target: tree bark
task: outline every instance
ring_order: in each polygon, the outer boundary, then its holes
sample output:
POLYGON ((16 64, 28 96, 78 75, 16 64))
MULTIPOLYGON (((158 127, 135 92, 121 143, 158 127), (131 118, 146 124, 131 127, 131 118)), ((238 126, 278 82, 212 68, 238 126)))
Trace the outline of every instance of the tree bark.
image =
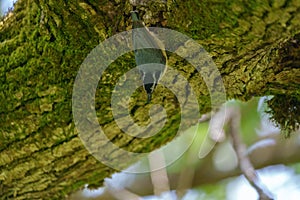
MULTIPOLYGON (((114 170, 102 164, 90 155, 81 142, 76 131, 72 117, 72 91, 75 78, 80 65, 91 50, 100 42, 114 34, 131 28, 130 10, 132 9, 128 1, 76 1, 18 0, 12 13, 8 14, 0 23, 0 118, 0 196, 4 199, 60 199, 85 184, 99 186, 114 170)), ((290 95, 299 100, 300 72, 299 68, 300 28, 300 1, 293 0, 249 2, 239 1, 204 1, 200 3, 194 0, 182 1, 173 1, 169 0, 165 3, 161 1, 138 7, 147 26, 162 26, 182 32, 197 40, 212 56, 222 76, 228 98, 249 99, 253 96, 274 95, 290 95)), ((108 78, 99 83, 96 98, 97 116, 108 137, 117 145, 135 152, 146 152, 154 149, 171 140, 176 132, 180 118, 178 105, 172 103, 173 95, 167 94, 162 104, 167 108, 169 120, 161 133, 149 139, 140 139, 124 135, 116 126, 109 109, 111 93, 119 77, 134 66, 133 54, 128 54, 117 60, 112 66, 108 78)), ((196 93, 202 113, 210 110, 210 100, 208 91, 202 79, 186 69, 187 63, 169 54, 170 65, 181 71, 196 88, 196 93)), ((132 108, 133 118, 137 119, 149 111, 149 106, 139 103, 146 96, 134 94, 132 108)), ((105 150, 104 146, 98 147, 105 150)), ((158 88, 158 92, 164 91, 158 88)), ((108 155, 112 152, 104 152, 108 155)))

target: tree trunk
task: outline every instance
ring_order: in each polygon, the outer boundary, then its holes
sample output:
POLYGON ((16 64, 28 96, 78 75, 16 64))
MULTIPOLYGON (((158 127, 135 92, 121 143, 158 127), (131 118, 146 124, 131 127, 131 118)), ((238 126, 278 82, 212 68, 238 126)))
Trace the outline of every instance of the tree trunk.
MULTIPOLYGON (((0 196, 4 199, 59 199, 87 183, 99 186, 114 170, 97 161, 85 148, 76 131, 72 116, 72 91, 75 78, 81 64, 92 49, 105 39, 117 33, 131 28, 130 11, 132 7, 128 1, 102 1, 98 2, 86 0, 76 1, 18 0, 12 13, 8 14, 0 23, 0 119, 0 196)), ((300 72, 299 68, 300 30, 300 5, 298 0, 247 2, 240 0, 223 2, 219 1, 176 1, 168 0, 165 4, 161 1, 138 7, 147 26, 164 26, 181 32, 197 40, 212 56, 222 76, 227 97, 248 100, 253 96, 274 95, 284 95, 293 96, 299 101, 300 72)), ((129 151, 140 152, 148 152, 170 141, 175 135, 180 121, 179 108, 177 104, 172 103, 173 96, 167 93, 162 105, 167 107, 168 121, 162 131, 149 139, 140 139, 124 135, 116 126, 111 113, 110 106, 111 91, 119 77, 134 66, 133 54, 126 54, 112 64, 108 78, 99 83, 96 98, 96 108, 99 121, 107 136, 117 145, 129 151)), ((203 113, 210 110, 210 97, 204 81, 191 71, 186 70, 187 63, 169 54, 170 65, 173 65, 194 83, 200 108, 203 113)), ((130 109, 134 119, 144 122, 138 118, 148 112, 150 106, 140 102, 146 99, 142 89, 138 91, 143 95, 134 94, 130 109)), ((111 154, 104 144, 98 149, 103 149, 107 155, 111 154)), ((124 162, 124 167, 129 164, 124 162)), ((154 101, 159 102, 158 97, 154 101)))

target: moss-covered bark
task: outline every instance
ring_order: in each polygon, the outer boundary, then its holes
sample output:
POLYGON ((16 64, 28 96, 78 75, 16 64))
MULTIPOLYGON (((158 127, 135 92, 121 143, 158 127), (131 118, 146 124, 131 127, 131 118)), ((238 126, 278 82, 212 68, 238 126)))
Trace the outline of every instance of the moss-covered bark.
MULTIPOLYGON (((128 1, 95 1, 89 0, 79 1, 18 0, 13 12, 0 22, 0 185, 0 196, 4 199, 60 199, 65 195, 86 183, 100 185, 103 179, 111 174, 113 170, 96 161, 85 149, 77 135, 72 119, 71 104, 73 83, 80 65, 88 54, 97 44, 115 33, 131 29, 130 13, 131 7, 128 1)), ((299 69, 300 23, 300 2, 295 0, 255 1, 199 1, 195 0, 175 1, 168 0, 167 4, 157 3, 139 7, 144 20, 148 26, 163 26, 180 31, 199 41, 213 57, 222 75, 228 97, 246 100, 253 96, 270 95, 291 95, 299 101, 300 75, 299 69)), ((115 143, 124 147, 128 150, 139 152, 151 150, 171 140, 179 120, 178 107, 170 103, 173 96, 167 95, 163 102, 172 117, 162 132, 154 137, 142 141, 124 136, 115 127, 109 108, 110 92, 119 76, 134 66, 133 56, 129 53, 114 63, 108 80, 99 86, 96 102, 99 119, 107 134, 115 143)), ((204 82, 198 77, 193 77, 192 72, 184 71, 186 64, 170 54, 169 63, 184 73, 196 85, 199 104, 203 112, 210 109, 208 93, 204 82)), ((147 111, 149 107, 132 103, 133 116, 139 116, 147 111)), ((145 97, 135 95, 133 103, 145 97)))

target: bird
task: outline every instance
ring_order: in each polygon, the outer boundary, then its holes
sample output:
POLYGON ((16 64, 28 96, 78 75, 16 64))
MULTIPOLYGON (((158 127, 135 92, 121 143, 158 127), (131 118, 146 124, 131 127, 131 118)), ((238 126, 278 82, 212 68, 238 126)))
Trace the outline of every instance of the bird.
POLYGON ((140 20, 137 9, 130 12, 133 22, 132 39, 134 50, 135 61, 138 69, 139 69, 143 83, 143 87, 147 94, 147 103, 150 103, 152 98, 152 94, 162 76, 163 76, 166 70, 167 66, 167 56, 164 47, 163 43, 152 33, 151 33, 142 20, 140 20))

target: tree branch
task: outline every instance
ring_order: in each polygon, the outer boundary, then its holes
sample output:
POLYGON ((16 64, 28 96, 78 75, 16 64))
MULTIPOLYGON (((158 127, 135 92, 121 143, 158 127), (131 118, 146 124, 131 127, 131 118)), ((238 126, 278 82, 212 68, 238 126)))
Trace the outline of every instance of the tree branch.
POLYGON ((241 139, 240 127, 241 121, 240 113, 239 109, 235 109, 235 110, 230 112, 231 115, 229 124, 229 128, 228 132, 229 132, 232 140, 233 148, 234 148, 238 158, 240 168, 245 177, 257 192, 259 194, 260 200, 270 200, 274 199, 273 195, 272 194, 264 184, 263 184, 255 170, 248 156, 247 149, 245 145, 241 139))
MULTIPOLYGON (((94 159, 85 148, 79 138, 73 122, 72 113, 72 89, 79 67, 91 50, 101 42, 116 32, 126 31, 132 27, 129 15, 131 8, 129 1, 57 1, 39 0, 18 0, 12 13, 0 23, 0 102, 0 184, 0 196, 7 199, 33 199, 46 198, 59 199, 87 183, 96 186, 100 186, 104 179, 115 171, 94 159)), ((300 5, 295 1, 279 1, 283 4, 267 1, 257 2, 237 1, 220 2, 187 0, 175 2, 168 0, 166 5, 162 2, 138 7, 147 26, 163 26, 186 34, 197 40, 212 56, 221 73, 228 97, 246 100, 254 95, 285 94, 297 96, 299 92, 299 73, 298 62, 299 38, 300 27, 299 14, 300 5)), ((95 103, 98 119, 108 138, 118 146, 132 152, 147 152, 155 149, 173 139, 180 121, 180 109, 172 94, 158 88, 154 103, 160 103, 167 108, 170 118, 163 130, 153 138, 143 140, 125 135, 115 124, 110 107, 111 94, 118 79, 123 74, 135 66, 132 54, 126 54, 112 64, 99 83, 95 103)), ((185 61, 172 54, 169 58, 169 64, 186 77, 194 88, 202 114, 211 110, 209 93, 203 79, 193 71, 185 61)), ((128 108, 137 121, 148 114, 150 107, 143 104, 145 97, 140 90, 132 98, 132 107, 128 108)), ((104 144, 97 147, 105 155, 114 155, 113 159, 125 159, 119 155, 115 155, 104 144)), ((223 175, 214 176, 209 180, 218 179, 223 175)), ((141 122, 146 123, 149 118, 145 117, 141 122)), ((203 182, 204 174, 198 181, 203 182)), ((185 49, 191 48, 186 44, 185 49)), ((188 92, 185 99, 189 99, 188 92)))

